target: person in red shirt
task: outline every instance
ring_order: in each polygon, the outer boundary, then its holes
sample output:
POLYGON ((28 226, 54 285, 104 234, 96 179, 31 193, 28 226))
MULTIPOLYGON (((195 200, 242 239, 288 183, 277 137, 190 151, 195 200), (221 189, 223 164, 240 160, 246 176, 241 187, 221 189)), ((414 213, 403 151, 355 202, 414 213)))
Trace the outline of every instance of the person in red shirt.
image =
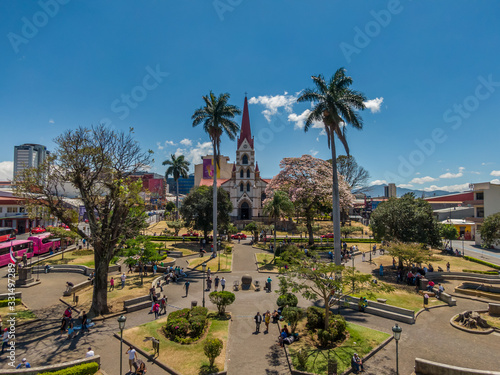
POLYGON ((431 279, 428 283, 427 288, 428 291, 432 292, 433 288, 435 284, 431 279))

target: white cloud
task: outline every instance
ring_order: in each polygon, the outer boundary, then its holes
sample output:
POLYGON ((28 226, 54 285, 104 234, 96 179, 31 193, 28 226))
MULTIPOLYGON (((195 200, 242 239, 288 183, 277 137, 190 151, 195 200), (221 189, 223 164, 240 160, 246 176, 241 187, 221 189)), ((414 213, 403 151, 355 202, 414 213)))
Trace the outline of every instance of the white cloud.
POLYGON ((308 116, 311 111, 307 108, 302 114, 298 115, 294 113, 289 114, 288 119, 289 122, 294 122, 294 129, 304 129, 305 125, 305 122, 308 116))
POLYGON ((479 175, 482 173, 480 172, 474 171, 470 171, 470 173, 474 174, 479 175))
POLYGON ((9 181, 13 179, 13 173, 14 165, 13 161, 3 161, 5 162, 0 162, 0 180, 9 180, 9 181))
POLYGON ((380 112, 381 105, 383 102, 383 97, 381 97, 379 98, 372 99, 365 102, 364 103, 366 108, 369 109, 370 109, 371 113, 375 113, 380 112))
POLYGON ((468 191, 469 189, 469 183, 465 183, 463 184, 454 185, 446 186, 440 186, 432 185, 429 187, 423 189, 424 191, 429 192, 435 191, 437 190, 441 190, 449 192, 457 192, 468 191))
POLYGON ((311 156, 315 157, 319 152, 319 151, 312 149, 308 152, 310 152, 311 156))
POLYGON ((164 142, 165 146, 166 147, 171 146, 175 146, 176 144, 172 141, 167 140, 164 142))
POLYGON ((162 142, 157 142, 156 144, 158 149, 161 150, 165 149, 164 148, 161 143, 162 142))
POLYGON ((49 123, 52 124, 56 123, 55 122, 53 119, 49 119, 49 123))
POLYGON ((180 144, 181 144, 185 146, 190 146, 192 145, 192 141, 189 139, 186 138, 182 140, 181 139, 180 144))
POLYGON ((420 175, 421 173, 420 172, 416 172, 415 175, 420 175))
POLYGON ((208 141, 203 143, 198 142, 195 147, 188 148, 182 149, 184 148, 178 148, 175 152, 175 156, 184 155, 186 160, 190 162, 192 165, 196 164, 200 164, 202 161, 201 157, 212 154, 212 143, 208 141))
POLYGON ((420 177, 414 178, 409 182, 412 184, 423 184, 429 182, 435 181, 439 180, 437 178, 433 178, 429 176, 424 176, 426 177, 420 177))
POLYGON ((463 171, 466 169, 463 167, 459 167, 459 172, 457 173, 452 173, 448 172, 439 176, 439 178, 448 179, 454 178, 458 178, 463 176, 463 171))
POLYGON ((400 184, 396 186, 399 188, 404 188, 408 189, 413 188, 413 185, 411 184, 400 184))
POLYGON ((490 181, 490 183, 495 184, 496 184, 500 185, 500 179, 494 179, 490 181))
POLYGON ((369 186, 380 185, 387 185, 387 181, 385 180, 376 180, 371 182, 370 181, 369 186))
POLYGON ((490 174, 491 176, 500 177, 500 170, 496 171, 498 170, 493 170, 490 174))
POLYGON ((262 113, 269 123, 271 120, 271 116, 272 116, 278 113, 279 108, 284 108, 286 112, 291 113, 293 108, 293 104, 295 104, 297 100, 299 92, 294 95, 289 95, 285 90, 284 95, 266 96, 262 96, 254 97, 250 98, 249 103, 252 104, 259 104, 264 105, 266 109, 262 113))

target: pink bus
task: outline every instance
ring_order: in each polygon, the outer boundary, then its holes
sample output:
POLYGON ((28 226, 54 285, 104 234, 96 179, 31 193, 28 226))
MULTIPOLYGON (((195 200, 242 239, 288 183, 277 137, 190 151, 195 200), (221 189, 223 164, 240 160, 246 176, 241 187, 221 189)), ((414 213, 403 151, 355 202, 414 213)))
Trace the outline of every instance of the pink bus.
POLYGON ((29 260, 33 255, 33 245, 32 241, 28 240, 14 240, 12 241, 4 242, 0 243, 0 266, 4 266, 10 263, 10 249, 12 245, 14 255, 20 259, 25 252, 29 260))
POLYGON ((57 248, 59 248, 61 244, 60 238, 51 238, 52 234, 48 232, 35 235, 28 238, 28 240, 33 242, 34 255, 39 255, 50 252, 50 250, 55 252, 57 248))

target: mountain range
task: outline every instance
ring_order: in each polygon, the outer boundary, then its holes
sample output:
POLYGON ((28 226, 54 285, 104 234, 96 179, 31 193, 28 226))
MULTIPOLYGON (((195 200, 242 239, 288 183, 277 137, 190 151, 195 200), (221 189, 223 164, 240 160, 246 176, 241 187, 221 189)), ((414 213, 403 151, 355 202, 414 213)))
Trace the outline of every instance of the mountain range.
MULTIPOLYGON (((429 191, 429 192, 421 190, 413 189, 401 188, 397 187, 396 192, 398 197, 400 197, 407 193, 413 192, 416 197, 429 197, 445 195, 450 194, 457 193, 459 192, 450 192, 442 190, 429 191)), ((375 185, 354 191, 354 193, 361 192, 365 194, 369 197, 380 197, 384 196, 384 187, 388 185, 375 185)))

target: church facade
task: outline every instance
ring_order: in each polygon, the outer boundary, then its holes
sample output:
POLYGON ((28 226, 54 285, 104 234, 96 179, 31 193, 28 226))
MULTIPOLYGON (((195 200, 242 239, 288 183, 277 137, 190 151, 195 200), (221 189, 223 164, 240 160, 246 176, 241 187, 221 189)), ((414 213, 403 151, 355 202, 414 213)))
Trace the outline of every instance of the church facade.
MULTIPOLYGON (((219 178, 216 184, 228 192, 233 206, 233 211, 231 217, 233 221, 239 223, 258 219, 266 215, 263 214, 263 202, 266 198, 265 191, 270 179, 265 179, 261 178, 257 161, 255 156, 254 139, 251 134, 251 131, 247 98, 245 97, 242 120, 239 137, 237 141, 236 158, 233 164, 230 178, 219 178)), ((200 185, 212 185, 212 180, 204 178, 200 180, 200 185)), ((212 156, 203 157, 203 159, 207 158, 212 156)))

